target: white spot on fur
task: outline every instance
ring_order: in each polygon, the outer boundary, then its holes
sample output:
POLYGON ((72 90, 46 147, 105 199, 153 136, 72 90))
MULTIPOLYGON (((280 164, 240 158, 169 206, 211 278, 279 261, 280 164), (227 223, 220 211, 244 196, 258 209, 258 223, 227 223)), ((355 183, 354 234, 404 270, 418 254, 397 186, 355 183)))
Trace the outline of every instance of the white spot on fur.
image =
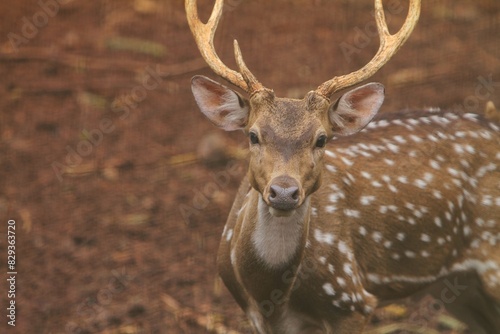
POLYGON ((229 229, 227 232, 226 239, 227 243, 228 242, 231 240, 233 233, 233 229, 229 229))
POLYGON ((372 238, 375 242, 380 243, 380 241, 381 241, 383 237, 381 233, 377 231, 376 231, 372 233, 372 238))
POLYGON ((337 158, 337 155, 331 151, 329 150, 325 150, 325 154, 330 157, 333 158, 337 158))
POLYGON ((333 296, 335 295, 335 291, 331 283, 326 283, 323 285, 323 289, 327 295, 333 296))
POLYGON ((419 143, 424 142, 422 141, 424 140, 419 137, 413 134, 411 134, 410 137, 410 139, 416 143, 419 143))
POLYGON ((392 166, 396 163, 394 161, 390 159, 384 158, 384 161, 387 165, 392 166))
POLYGON ((442 199, 442 195, 440 191, 439 190, 435 190, 435 188, 432 192, 434 197, 438 199, 442 199))
POLYGON ((356 210, 348 209, 344 209, 344 214, 349 217, 358 218, 361 216, 360 211, 356 210))
POLYGON ((414 185, 422 189, 425 189, 427 185, 427 183, 423 180, 418 179, 414 181, 414 185))
POLYGON ((347 283, 346 285, 346 281, 342 276, 341 278, 340 276, 336 278, 337 282, 340 285, 338 286, 345 287, 346 287, 347 283))
POLYGON ((398 135, 397 135, 393 137, 394 140, 401 144, 406 144, 407 142, 402 136, 398 135))
POLYGON ((369 205, 376 199, 375 196, 361 196, 360 200, 361 204, 365 205, 369 205))
POLYGON ((328 213, 332 213, 336 211, 337 210, 336 206, 332 205, 329 205, 325 207, 325 211, 328 213))
POLYGON ((337 170, 335 166, 329 165, 327 163, 326 168, 327 170, 333 173, 336 173, 337 171, 337 170))
POLYGON ((416 254, 412 251, 407 250, 404 252, 407 257, 410 258, 415 258, 416 254))
POLYGON ((352 265, 349 263, 344 263, 343 268, 344 273, 350 277, 354 276, 353 275, 353 272, 352 265))
POLYGON ((340 240, 337 245, 340 252, 344 254, 347 254, 349 250, 345 242, 341 240, 340 240))
POLYGON ((331 245, 333 245, 334 239, 334 235, 331 233, 324 233, 318 229, 315 229, 314 232, 314 238, 320 243, 325 243, 331 245))
POLYGON ((365 171, 362 171, 361 174, 364 178, 369 179, 373 178, 372 177, 371 174, 365 171))
POLYGON ((348 166, 351 166, 355 163, 350 160, 344 157, 341 157, 341 159, 344 163, 345 164, 348 166))
POLYGON ((422 233, 421 236, 421 241, 426 242, 427 242, 427 243, 431 241, 431 239, 429 235, 422 233))
POLYGON ((396 179, 401 183, 406 184, 408 183, 407 177, 405 176, 400 176, 396 179))

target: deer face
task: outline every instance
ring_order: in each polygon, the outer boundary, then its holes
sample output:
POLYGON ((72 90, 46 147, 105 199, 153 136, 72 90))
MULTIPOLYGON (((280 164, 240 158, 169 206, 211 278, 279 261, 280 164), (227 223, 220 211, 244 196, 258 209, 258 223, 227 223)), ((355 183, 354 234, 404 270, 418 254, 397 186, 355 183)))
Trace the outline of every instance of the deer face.
POLYGON ((282 98, 276 98, 271 90, 263 89, 256 92, 247 100, 232 90, 205 77, 197 76, 192 79, 192 88, 195 99, 202 112, 216 125, 228 131, 242 129, 248 136, 250 152, 249 180, 255 190, 259 192, 274 216, 287 216, 304 203, 305 199, 320 187, 321 182, 322 162, 327 141, 335 136, 344 136, 356 133, 369 123, 380 107, 384 98, 384 90, 381 84, 372 83, 353 89, 331 104, 326 98, 315 92, 310 92, 301 100, 282 98))

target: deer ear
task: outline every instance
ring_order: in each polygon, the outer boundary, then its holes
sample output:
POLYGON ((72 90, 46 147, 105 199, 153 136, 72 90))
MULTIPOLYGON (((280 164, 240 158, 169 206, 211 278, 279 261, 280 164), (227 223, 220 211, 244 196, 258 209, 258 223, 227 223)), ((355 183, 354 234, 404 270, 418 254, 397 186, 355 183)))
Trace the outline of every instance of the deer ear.
POLYGON ((333 104, 329 108, 328 113, 329 119, 334 135, 339 136, 345 136, 353 134, 363 129, 372 119, 376 115, 384 100, 384 85, 377 83, 370 83, 351 90, 342 96, 333 104))
POLYGON ((232 90, 227 87, 204 76, 194 76, 191 82, 191 86, 194 97, 202 113, 213 123, 217 126, 227 131, 232 131, 244 128, 248 120, 249 110, 249 105, 248 101, 232 90))

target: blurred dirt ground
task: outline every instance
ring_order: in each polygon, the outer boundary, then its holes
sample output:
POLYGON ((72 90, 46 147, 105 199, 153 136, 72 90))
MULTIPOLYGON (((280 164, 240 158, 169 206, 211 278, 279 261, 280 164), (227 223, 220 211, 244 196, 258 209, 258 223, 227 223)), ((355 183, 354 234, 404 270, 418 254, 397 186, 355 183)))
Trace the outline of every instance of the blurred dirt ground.
MULTIPOLYGON (((7 219, 17 220, 16 246, 17 266, 16 296, 17 316, 15 328, 7 326, 5 314, 0 327, 3 333, 213 333, 250 332, 244 316, 217 277, 215 264, 218 241, 240 178, 245 174, 245 140, 241 133, 220 133, 199 113, 189 90, 189 78, 196 73, 216 78, 200 59, 185 20, 182 0, 155 0, 24 0, 0 2, 0 227, 0 254, 6 263, 7 219)), ((373 56, 379 44, 371 29, 372 1, 338 0, 252 1, 228 0, 215 42, 223 61, 233 67, 232 40, 237 37, 248 65, 266 87, 272 87, 279 96, 299 97, 331 77, 358 69, 373 56)), ((418 27, 401 51, 372 79, 386 84, 385 111, 414 107, 460 108, 481 113, 488 99, 500 106, 500 1, 426 0, 418 27)), ((461 325, 434 307, 435 301, 424 300, 418 305, 399 302, 379 311, 372 324, 373 333, 462 333, 461 325)), ((394 31, 406 15, 406 1, 386 1, 387 16, 394 31)), ((4 313, 8 303, 6 279, 2 279, 0 301, 4 313)), ((206 18, 212 1, 201 1, 206 18)))

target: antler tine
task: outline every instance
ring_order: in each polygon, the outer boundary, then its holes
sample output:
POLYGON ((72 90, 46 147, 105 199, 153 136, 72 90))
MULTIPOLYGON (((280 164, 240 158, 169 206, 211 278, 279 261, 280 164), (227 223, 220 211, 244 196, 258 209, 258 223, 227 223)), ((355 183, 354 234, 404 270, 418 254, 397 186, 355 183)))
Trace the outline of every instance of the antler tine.
POLYGON ((223 63, 217 55, 213 42, 215 33, 220 19, 222 15, 224 0, 216 0, 212 13, 207 23, 202 23, 198 15, 197 4, 197 0, 185 0, 185 7, 188 23, 199 50, 202 56, 212 70, 218 75, 250 94, 256 91, 264 88, 256 79, 254 75, 248 69, 244 62, 237 42, 234 40, 234 51, 240 73, 229 68, 223 63))
POLYGON ((246 65, 243 59, 241 51, 238 43, 236 39, 234 41, 234 50, 236 62, 240 72, 246 83, 249 88, 250 92, 255 92, 264 89, 263 85, 262 85, 250 71, 246 65))
POLYGON ((320 85, 315 92, 327 97, 338 91, 352 86, 367 79, 377 72, 399 49, 407 40, 414 28, 418 20, 420 13, 421 0, 410 0, 409 9, 405 22, 398 32, 392 36, 389 32, 385 18, 382 0, 375 0, 375 17, 380 40, 380 45, 377 52, 370 62, 360 69, 349 74, 333 78, 320 85))

